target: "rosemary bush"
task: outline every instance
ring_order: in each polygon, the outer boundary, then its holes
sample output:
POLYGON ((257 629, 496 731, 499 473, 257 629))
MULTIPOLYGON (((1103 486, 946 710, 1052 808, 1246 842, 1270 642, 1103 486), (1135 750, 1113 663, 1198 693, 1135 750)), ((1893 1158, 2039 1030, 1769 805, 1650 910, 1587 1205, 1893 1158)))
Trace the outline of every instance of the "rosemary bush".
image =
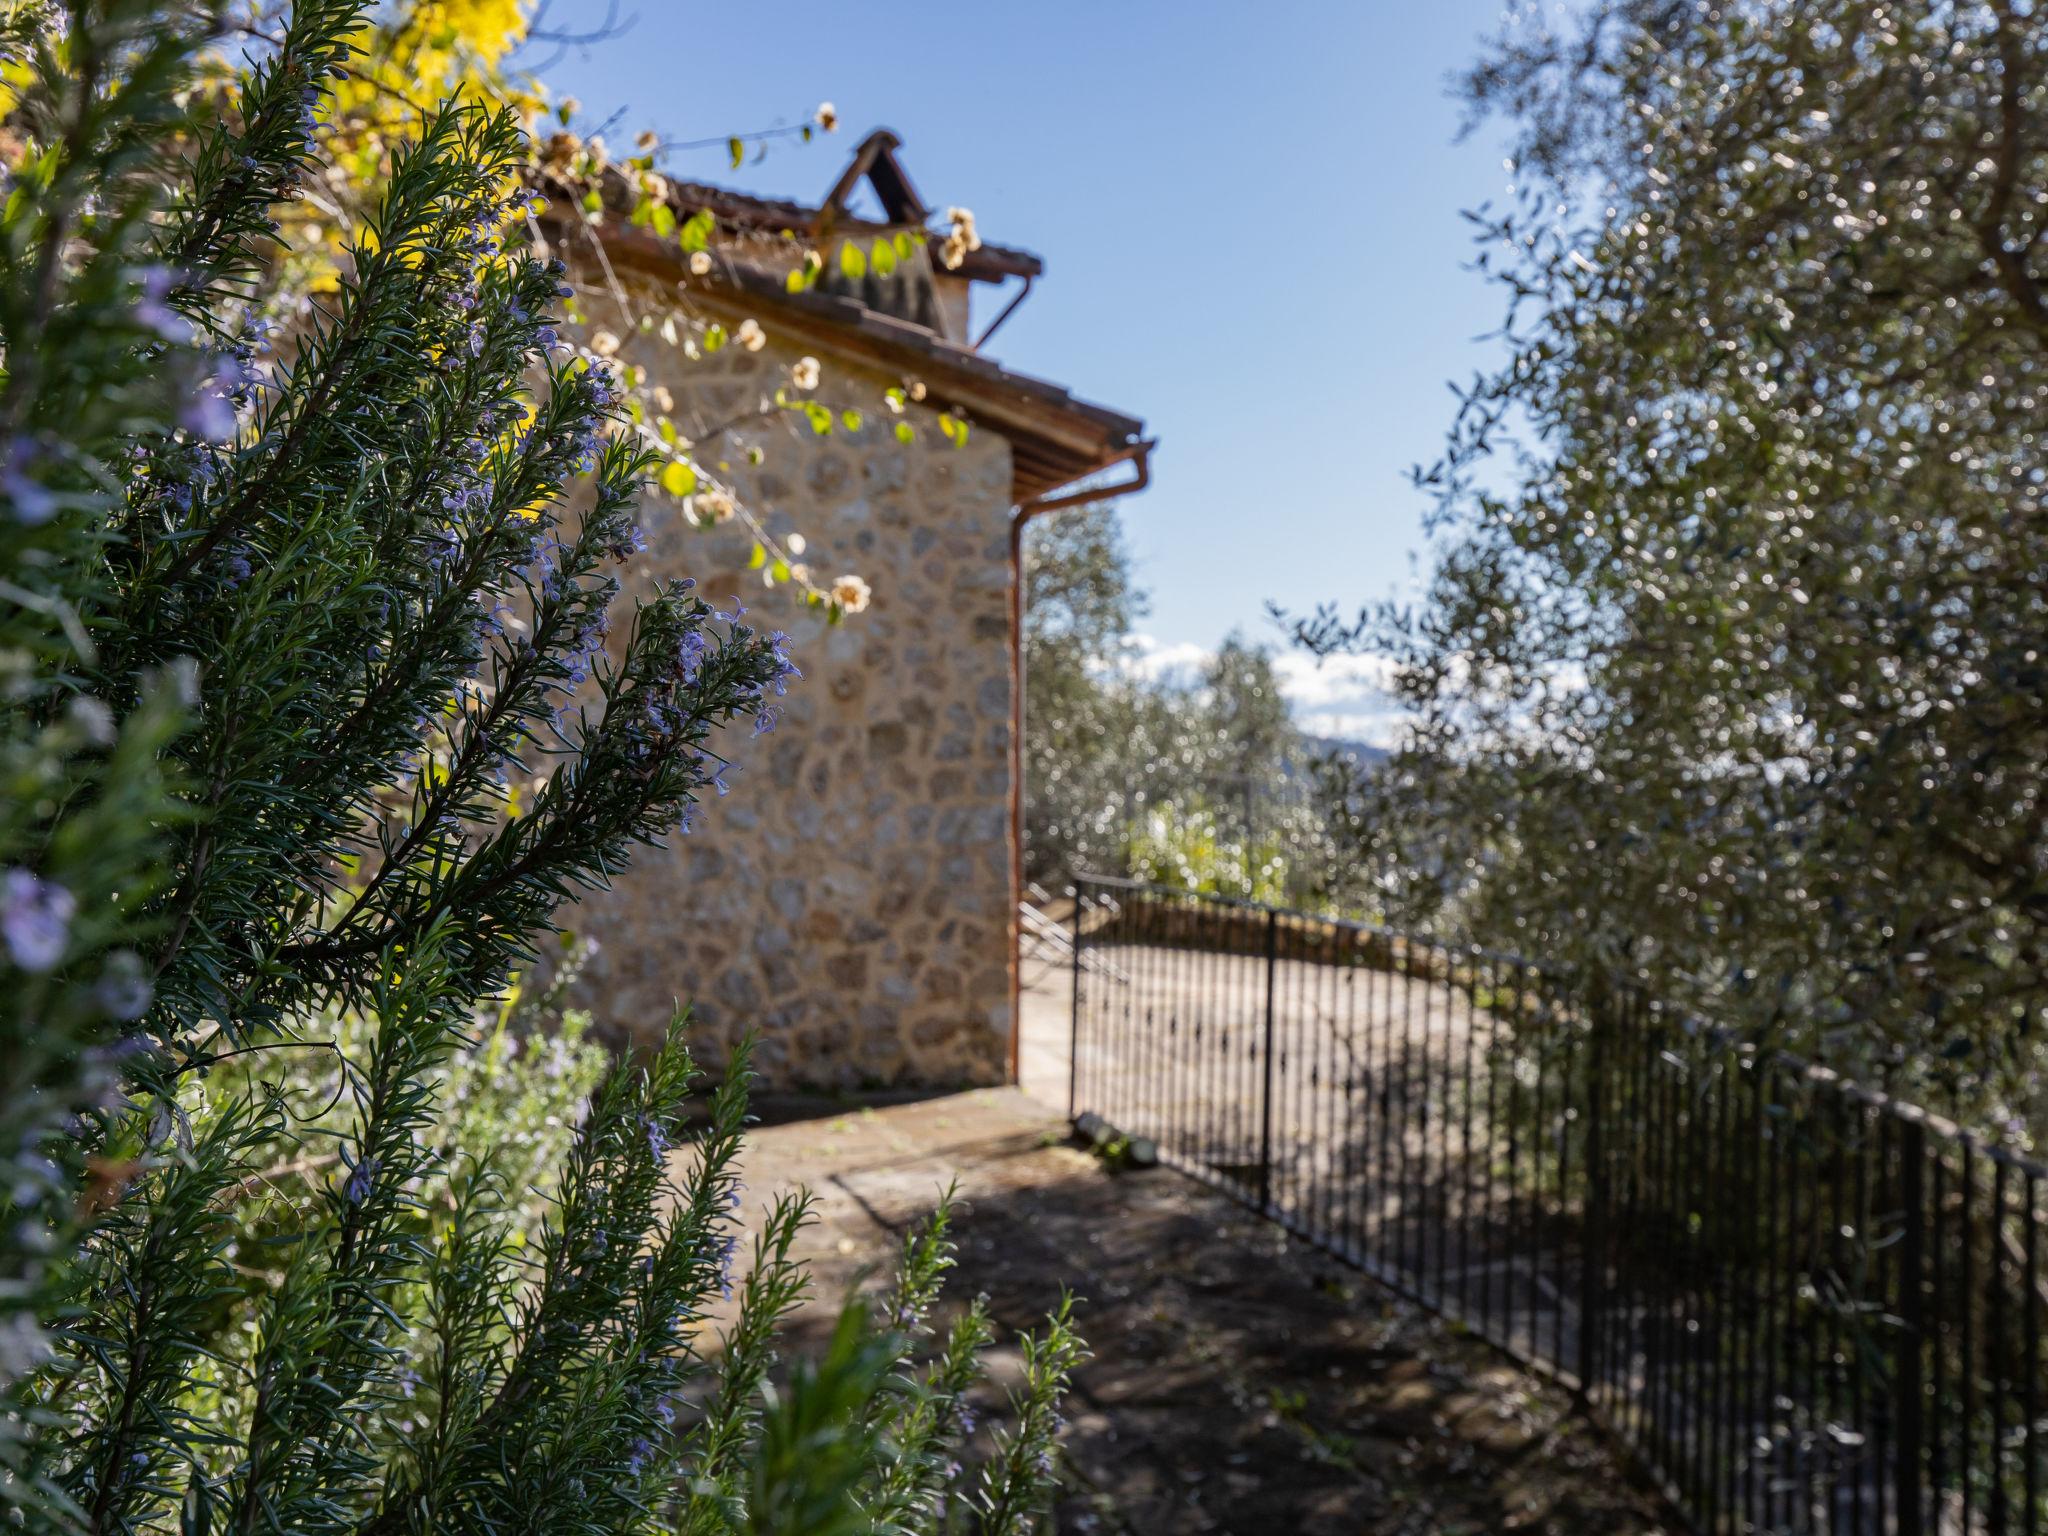
POLYGON ((186 89, 211 36, 208 9, 153 0, 77 0, 68 8, 0 2, 0 458, 0 1156, 0 1522, 15 1530, 112 1532, 915 1531, 1028 1529, 1047 1498, 1056 1398, 1080 1350, 1062 1310, 1034 1342, 1014 1422, 978 1471, 962 1471, 965 1392, 991 1327, 979 1306, 933 1337, 947 1212, 914 1238, 887 1304, 850 1303, 828 1351, 772 1384, 778 1326, 802 1297, 800 1197, 767 1213, 718 1351, 707 1318, 734 1277, 745 1059, 704 1102, 678 1026, 649 1060, 606 1063, 571 1022, 533 1033, 506 991, 564 897, 688 822, 721 779, 729 727, 768 728, 794 669, 782 639, 674 584, 626 599, 613 569, 632 552, 644 453, 614 431, 619 386, 605 365, 558 342, 561 275, 514 240, 525 149, 511 116, 472 102, 440 107, 391 159, 378 210, 351 240, 337 293, 280 306, 276 209, 319 173, 315 127, 366 10, 362 0, 303 0, 243 75, 232 111, 188 119, 186 89))

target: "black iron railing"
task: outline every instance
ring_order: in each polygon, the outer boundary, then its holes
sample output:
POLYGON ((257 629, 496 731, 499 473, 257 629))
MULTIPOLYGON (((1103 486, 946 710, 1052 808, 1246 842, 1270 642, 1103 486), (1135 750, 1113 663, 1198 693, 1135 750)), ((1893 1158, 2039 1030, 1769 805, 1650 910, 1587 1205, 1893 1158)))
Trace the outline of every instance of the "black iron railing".
POLYGON ((1163 1160, 1222 1189, 1566 1385, 1657 1474, 1678 1507, 1705 1531, 2036 1536, 2048 1525, 2043 1166, 1791 1058, 1741 1049, 1629 990, 1587 997, 1530 961, 1244 903, 1091 877, 1081 883, 1074 965, 1071 1106, 1155 1143, 1163 1160))

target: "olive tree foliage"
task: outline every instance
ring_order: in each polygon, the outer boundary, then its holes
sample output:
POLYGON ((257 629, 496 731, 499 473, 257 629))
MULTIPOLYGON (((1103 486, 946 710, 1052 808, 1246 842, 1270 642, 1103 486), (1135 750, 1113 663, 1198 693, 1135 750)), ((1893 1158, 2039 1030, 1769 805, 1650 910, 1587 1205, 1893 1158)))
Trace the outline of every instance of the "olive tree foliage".
POLYGON ((1190 889, 1315 906, 1356 906, 1353 860, 1338 857, 1353 788, 1325 746, 1307 737, 1293 719, 1271 651, 1233 634, 1196 667, 1162 676, 1148 673, 1133 631, 1149 604, 1134 580, 1115 506, 1085 507, 1034 523, 1027 532, 1025 570, 1025 848, 1027 878, 1055 890, 1081 872, 1126 874, 1190 889))
POLYGON ((0 5, 0 1081, 0 1525, 39 1533, 928 1531, 953 1512, 976 1530, 1021 1531, 1047 1497, 1054 1403, 1081 1351, 1062 1310, 1030 1349, 1015 1416, 979 1473, 958 1471, 984 1312, 970 1307, 935 1342, 931 1314, 947 1259, 943 1213, 912 1244, 885 1306, 852 1305, 829 1354, 768 1395, 779 1323, 802 1296, 799 1196, 764 1214, 747 1278, 734 1275, 744 1059, 706 1102, 678 1026, 650 1058, 593 1066, 587 1052, 506 1046, 510 977, 534 955, 564 897, 605 880, 636 847, 681 832, 719 792, 735 726, 760 734, 796 673, 785 639, 704 604, 685 580, 624 590, 636 502, 653 459, 628 429, 611 369, 559 344, 563 275, 523 237, 525 140, 513 115, 470 100, 432 107, 393 155, 373 213, 348 228, 336 285, 266 332, 279 208, 324 174, 315 129, 365 13, 362 0, 302 0, 246 63, 225 106, 192 89, 202 55, 221 41, 208 8, 150 0, 0 5), (487 1105, 545 1137, 550 1163, 468 1126, 487 1105), (721 1291, 740 1286, 715 1364, 705 1348, 721 1291))
POLYGON ((1022 655, 1024 669, 1025 877, 1054 887, 1081 870, 1112 871, 1121 869, 1125 789, 1122 751, 1137 707, 1136 687, 1126 674, 1133 625, 1147 612, 1147 598, 1134 583, 1116 507, 1105 503, 1039 519, 1025 530, 1022 655))
POLYGON ((1370 851, 1404 872, 1402 910, 1529 953, 1634 976, 1772 1041, 1982 1106, 1985 1094, 2038 1129, 2048 1117, 2038 1073, 2048 995, 2048 655, 2048 460, 2048 23, 2024 0, 1601 0, 1549 22, 1515 16, 1462 85, 1475 116, 1504 118, 1516 153, 1508 204, 1478 211, 1479 263, 1508 293, 1507 362, 1466 389, 1444 456, 1425 472, 1448 548, 1419 608, 1304 624, 1309 644, 1387 647, 1417 724, 1379 796, 1370 851))

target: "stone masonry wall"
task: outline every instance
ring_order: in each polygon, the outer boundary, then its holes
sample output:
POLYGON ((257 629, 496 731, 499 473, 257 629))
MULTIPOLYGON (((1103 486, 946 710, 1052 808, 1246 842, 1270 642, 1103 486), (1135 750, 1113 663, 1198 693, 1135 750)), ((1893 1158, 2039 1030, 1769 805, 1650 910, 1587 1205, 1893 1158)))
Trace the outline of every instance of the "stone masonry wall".
MULTIPOLYGON (((1010 1027, 1007 960, 1014 897, 1008 845, 1011 704, 1007 543, 1011 474, 1009 445, 984 429, 956 448, 924 418, 917 443, 898 443, 881 395, 889 380, 859 378, 826 359, 820 401, 865 412, 865 430, 819 437, 796 415, 757 433, 766 460, 751 470, 735 452, 736 481, 775 534, 801 530, 818 580, 854 570, 872 585, 871 607, 834 628, 746 568, 753 537, 737 519, 709 532, 691 527, 676 502, 651 493, 641 515, 649 546, 638 568, 658 576, 691 575, 711 600, 742 599, 759 626, 788 630, 804 680, 792 686, 782 722, 772 734, 713 743, 737 764, 730 795, 706 805, 693 834, 638 853, 610 891, 591 894, 563 920, 600 943, 574 997, 606 1024, 646 1040, 665 1026, 673 1002, 696 1003, 700 1049, 712 1059, 749 1024, 762 1033, 757 1067, 775 1087, 991 1084, 1003 1080, 1010 1027)), ((703 362, 683 363, 656 337, 635 338, 624 352, 675 393, 678 419, 724 420, 748 410, 795 354, 728 348, 703 362)))

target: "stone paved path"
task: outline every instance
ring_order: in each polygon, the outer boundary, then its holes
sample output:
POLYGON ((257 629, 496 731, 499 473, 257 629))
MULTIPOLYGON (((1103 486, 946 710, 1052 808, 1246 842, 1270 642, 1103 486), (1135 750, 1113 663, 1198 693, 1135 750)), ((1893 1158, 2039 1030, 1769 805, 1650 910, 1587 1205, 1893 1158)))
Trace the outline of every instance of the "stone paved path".
MULTIPOLYGON (((1284 1236, 1211 1190, 1168 1170, 1115 1173, 1065 1143, 1062 1114, 1011 1088, 854 1109, 818 1103, 766 1103, 746 1160, 750 1208, 797 1182, 817 1193, 820 1219, 803 1240, 816 1274, 815 1299, 796 1324, 810 1342, 820 1341, 838 1301, 866 1268, 887 1266, 905 1227, 929 1210, 940 1187, 957 1178, 963 1200, 956 1296, 986 1292, 1004 1329, 1027 1328, 1054 1301, 1063 1280, 1082 1298, 1081 1325, 1095 1350, 1069 1406, 1070 1486, 1059 1511, 1061 1532, 1225 1532, 1251 1536, 1462 1536, 1511 1531, 1576 1536, 1641 1536, 1675 1527, 1563 1402, 1479 1343, 1382 1292, 1368 1280, 1284 1236)), ((1014 1373, 1014 1354, 1000 1348, 990 1365, 997 1383, 1014 1373)))

